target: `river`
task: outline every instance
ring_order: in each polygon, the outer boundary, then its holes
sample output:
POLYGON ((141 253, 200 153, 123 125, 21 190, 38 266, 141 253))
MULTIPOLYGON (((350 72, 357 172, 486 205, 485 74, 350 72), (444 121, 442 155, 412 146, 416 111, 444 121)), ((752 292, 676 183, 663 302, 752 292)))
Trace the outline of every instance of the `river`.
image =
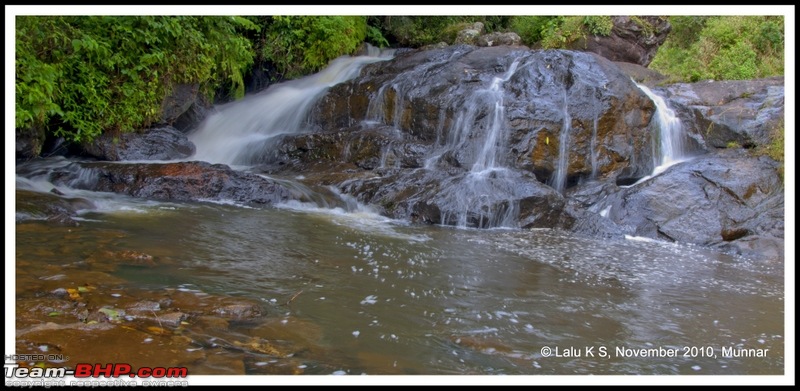
MULTIPOLYGON (((129 362, 142 355, 141 350, 169 349, 178 333, 184 338, 178 346, 194 359, 179 361, 194 374, 217 373, 252 374, 506 374, 510 375, 617 374, 784 374, 784 265, 720 254, 704 248, 638 239, 602 240, 549 230, 477 229, 411 224, 382 217, 362 207, 347 211, 294 203, 265 208, 209 203, 164 203, 95 192, 95 203, 104 207, 82 213, 78 227, 60 226, 37 221, 20 221, 16 226, 18 353, 35 352, 48 344, 34 338, 31 326, 48 320, 48 314, 20 315, 21 311, 41 312, 42 298, 52 289, 81 285, 87 308, 112 308, 134 314, 132 302, 159 302, 152 315, 176 308, 188 315, 179 327, 168 327, 158 319, 128 316, 116 320, 115 325, 143 331, 138 338, 120 340, 116 334, 103 334, 95 340, 115 350, 117 361, 129 362), (164 304, 165 291, 198 298, 232 298, 258 304, 261 315, 224 320, 225 326, 216 326, 199 304, 164 304), (764 349, 765 357, 723 357, 723 349, 764 349), (149 255, 144 263, 118 261, 125 251, 149 255), (657 349, 677 351, 678 357, 664 357, 657 349), (650 352, 651 357, 633 357, 632 350, 650 352)), ((91 359, 93 350, 69 351, 69 342, 54 342, 65 354, 91 359)), ((69 315, 49 315, 51 323, 70 323, 69 315)))

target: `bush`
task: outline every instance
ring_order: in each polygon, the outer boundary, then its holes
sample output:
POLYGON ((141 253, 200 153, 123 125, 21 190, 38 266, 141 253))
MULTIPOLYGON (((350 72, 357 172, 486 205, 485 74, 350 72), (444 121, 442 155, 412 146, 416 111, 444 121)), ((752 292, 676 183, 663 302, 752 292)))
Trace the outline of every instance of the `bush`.
POLYGON ((546 28, 547 24, 556 17, 554 16, 513 16, 510 22, 510 28, 519 35, 525 45, 532 45, 542 40, 542 33, 546 28))
POLYGON ((671 77, 670 81, 696 82, 703 79, 726 80, 738 80, 783 75, 784 69, 784 20, 782 16, 671 16, 670 21, 673 28, 666 42, 662 45, 650 66, 654 69, 671 77))
POLYGON ((282 78, 293 78, 317 71, 327 65, 329 61, 343 55, 353 53, 365 39, 367 35, 367 28, 366 17, 362 16, 274 16, 267 19, 264 29, 264 39, 263 44, 259 49, 264 59, 274 64, 282 78))
POLYGON ((520 36, 525 44, 531 46, 538 44, 544 48, 567 48, 572 43, 590 34, 602 36, 609 36, 613 28, 613 19, 609 16, 514 16, 510 22, 510 28, 520 36))
POLYGON ((46 128, 48 133, 78 142, 89 141, 106 131, 122 132, 148 126, 160 118, 161 102, 176 83, 199 83, 209 95, 226 80, 234 96, 244 94, 243 73, 253 61, 253 55, 249 41, 238 32, 243 29, 252 29, 256 26, 240 17, 150 16, 17 16, 16 21, 16 129, 46 128))

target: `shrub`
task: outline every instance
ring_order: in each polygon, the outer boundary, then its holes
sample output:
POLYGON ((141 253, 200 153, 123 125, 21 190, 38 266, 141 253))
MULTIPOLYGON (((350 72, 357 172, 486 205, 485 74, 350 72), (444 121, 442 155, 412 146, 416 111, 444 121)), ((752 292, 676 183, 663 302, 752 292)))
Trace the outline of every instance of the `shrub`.
POLYGON ((250 21, 236 17, 146 16, 17 16, 16 21, 16 113, 15 126, 20 129, 45 128, 50 133, 77 142, 88 141, 106 131, 120 132, 148 126, 160 118, 161 102, 176 83, 199 83, 209 95, 226 80, 233 95, 244 94, 243 73, 252 62, 253 55, 249 41, 240 35, 239 30, 256 28, 250 21))
MULTIPOLYGON (((318 70, 327 65, 329 61, 342 55, 354 52, 365 39, 367 35, 367 28, 366 17, 362 16, 275 16, 268 18, 264 27, 263 44, 259 49, 264 59, 274 64, 283 78, 295 78, 318 70)), ((371 35, 375 37, 374 30, 371 35)))
POLYGON ((694 82, 704 79, 727 80, 738 80, 783 75, 784 69, 784 20, 782 16, 673 16, 669 18, 673 28, 666 42, 660 48, 650 66, 654 69, 670 76, 673 82, 681 81, 694 82))

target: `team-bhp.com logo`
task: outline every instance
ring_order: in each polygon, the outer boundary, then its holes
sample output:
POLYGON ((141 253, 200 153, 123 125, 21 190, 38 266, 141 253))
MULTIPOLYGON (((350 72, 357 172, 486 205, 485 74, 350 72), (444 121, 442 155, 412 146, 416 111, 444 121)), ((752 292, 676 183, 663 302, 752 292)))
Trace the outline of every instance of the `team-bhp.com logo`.
POLYGON ((22 386, 26 387, 37 386, 57 386, 62 385, 85 386, 132 386, 136 385, 151 386, 187 386, 188 382, 184 380, 175 380, 188 377, 188 369, 184 367, 144 367, 135 369, 129 364, 123 363, 101 364, 78 363, 73 368, 57 367, 46 368, 34 367, 21 367, 15 363, 5 363, 4 370, 6 379, 5 386, 22 386), (76 380, 64 380, 69 376, 74 377, 76 380))

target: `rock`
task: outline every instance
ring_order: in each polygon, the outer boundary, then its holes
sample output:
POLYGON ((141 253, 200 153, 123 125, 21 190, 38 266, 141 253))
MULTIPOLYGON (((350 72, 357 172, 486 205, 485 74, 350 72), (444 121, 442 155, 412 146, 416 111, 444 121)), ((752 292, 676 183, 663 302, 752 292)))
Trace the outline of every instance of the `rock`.
POLYGON ((222 200, 254 205, 265 205, 293 199, 302 199, 302 193, 291 190, 272 180, 252 173, 234 170, 225 165, 213 165, 203 162, 157 163, 147 164, 142 163, 128 164, 97 162, 76 162, 53 172, 51 176, 51 181, 81 189, 125 194, 135 197, 163 200, 186 201, 222 200))
POLYGON ((565 51, 534 51, 506 46, 485 48, 458 45, 439 50, 417 51, 387 61, 366 66, 360 79, 334 86, 320 101, 314 110, 313 120, 323 129, 347 128, 364 121, 389 125, 402 132, 401 137, 429 145, 437 141, 453 151, 442 155, 458 166, 470 168, 483 147, 478 141, 453 148, 458 139, 484 139, 494 105, 486 102, 481 94, 517 60, 517 69, 503 84, 504 122, 501 127, 509 130, 505 140, 508 144, 499 157, 508 166, 531 171, 544 183, 551 183, 557 167, 560 135, 565 124, 564 113, 569 113, 570 123, 566 181, 573 185, 579 178, 594 175, 608 176, 634 164, 640 172, 650 172, 652 168, 650 121, 655 109, 653 104, 633 82, 612 63, 594 55, 565 51))
POLYGON ((423 51, 435 49, 441 49, 445 48, 449 46, 446 42, 440 42, 433 44, 425 45, 419 48, 419 50, 423 51))
MULTIPOLYGON (((213 103, 202 94, 198 94, 195 99, 194 103, 181 115, 175 119, 171 126, 183 133, 189 133, 200 125, 213 111, 214 106, 213 103)), ((266 88, 263 84, 267 82, 261 80, 254 88, 259 87, 266 88)))
POLYGON ((181 325, 181 322, 187 319, 188 315, 181 312, 172 312, 165 314, 157 314, 156 319, 159 323, 169 327, 177 327, 181 325))
POLYGON ((665 76, 656 71, 634 63, 631 63, 615 61, 614 63, 618 66, 620 70, 633 79, 636 83, 644 85, 652 89, 659 85, 661 83, 667 80, 667 76, 665 76))
POLYGON ((478 38, 476 42, 477 46, 485 47, 506 45, 507 46, 517 46, 521 44, 521 39, 517 33, 513 32, 509 32, 503 33, 499 32, 496 32, 484 35, 483 35, 478 38))
POLYGON ((672 28, 666 17, 658 16, 612 16, 613 26, 610 36, 591 35, 577 40, 570 45, 570 49, 589 51, 600 55, 612 61, 626 62, 638 64, 644 67, 648 66, 655 56, 658 49, 666 40, 672 28))
POLYGON ((729 153, 707 155, 671 167, 665 172, 643 183, 622 190, 617 194, 609 196, 598 208, 609 208, 608 217, 618 225, 632 229, 635 235, 677 242, 744 249, 757 249, 775 240, 783 241, 783 186, 776 170, 776 163, 767 158, 754 158, 734 151, 729 153))
MULTIPOLYGON (((189 367, 189 373, 196 374, 193 370, 201 360, 205 360, 205 353, 193 348, 190 340, 168 336, 156 336, 131 328, 104 322, 89 324, 77 322, 69 324, 56 324, 50 323, 17 330, 16 349, 17 354, 42 354, 38 347, 44 344, 58 348, 47 351, 51 354, 62 354, 69 357, 68 365, 72 366, 77 363, 115 363, 123 361, 134 368, 151 367, 189 367)), ((64 365, 63 361, 54 365, 64 365)))
POLYGON ((152 267, 157 266, 153 259, 153 256, 148 254, 133 250, 120 250, 122 251, 111 252, 110 251, 108 255, 112 258, 116 258, 118 263, 130 266, 137 266, 152 267))
POLYGON ((83 146, 85 153, 102 160, 116 161, 157 160, 172 160, 181 159, 191 156, 195 151, 194 145, 185 134, 170 126, 166 126, 135 133, 125 133, 117 135, 110 133, 105 133, 90 143, 83 146))
POLYGON ((20 189, 15 190, 15 209, 17 221, 34 220, 46 220, 60 225, 75 226, 80 224, 74 219, 81 210, 95 209, 93 202, 83 198, 59 196, 53 193, 44 193, 30 190, 20 189))
POLYGON ((171 125, 192 106, 196 102, 199 89, 199 84, 178 84, 173 87, 171 93, 163 98, 161 107, 162 111, 161 116, 161 123, 171 125))
MULTIPOLYGON (((335 186, 343 193, 356 195, 360 202, 375 205, 388 216, 427 223, 475 226, 573 227, 581 212, 565 212, 566 202, 558 193, 590 178, 642 177, 653 171, 653 123, 655 104, 613 63, 594 54, 560 50, 532 51, 524 47, 455 45, 442 49, 407 52, 390 60, 365 66, 359 78, 333 86, 312 110, 312 122, 319 132, 281 137, 261 159, 270 172, 299 174, 335 186)), ((600 220, 592 230, 616 231, 600 220)))
POLYGON ((17 129, 15 131, 15 151, 17 160, 28 160, 39 156, 45 143, 45 133, 43 129, 32 128, 26 129, 17 129))
POLYGON ((236 304, 231 304, 221 307, 215 308, 213 313, 225 319, 240 320, 245 319, 249 319, 261 316, 262 312, 258 305, 247 303, 234 303, 236 304))
POLYGON ((162 309, 160 303, 152 300, 141 300, 143 301, 138 301, 127 306, 126 305, 126 310, 133 315, 142 316, 148 316, 162 309))
POLYGON ((484 24, 480 22, 476 22, 458 32, 455 40, 453 44, 468 44, 472 45, 476 44, 478 37, 483 33, 484 29, 484 24))
POLYGON ((688 84, 680 83, 654 90, 666 98, 669 105, 678 113, 688 131, 702 136, 708 148, 726 148, 733 144, 744 147, 762 146, 770 144, 770 133, 774 128, 783 126, 785 106, 784 77, 776 77, 767 79, 732 81, 706 81, 688 84))

